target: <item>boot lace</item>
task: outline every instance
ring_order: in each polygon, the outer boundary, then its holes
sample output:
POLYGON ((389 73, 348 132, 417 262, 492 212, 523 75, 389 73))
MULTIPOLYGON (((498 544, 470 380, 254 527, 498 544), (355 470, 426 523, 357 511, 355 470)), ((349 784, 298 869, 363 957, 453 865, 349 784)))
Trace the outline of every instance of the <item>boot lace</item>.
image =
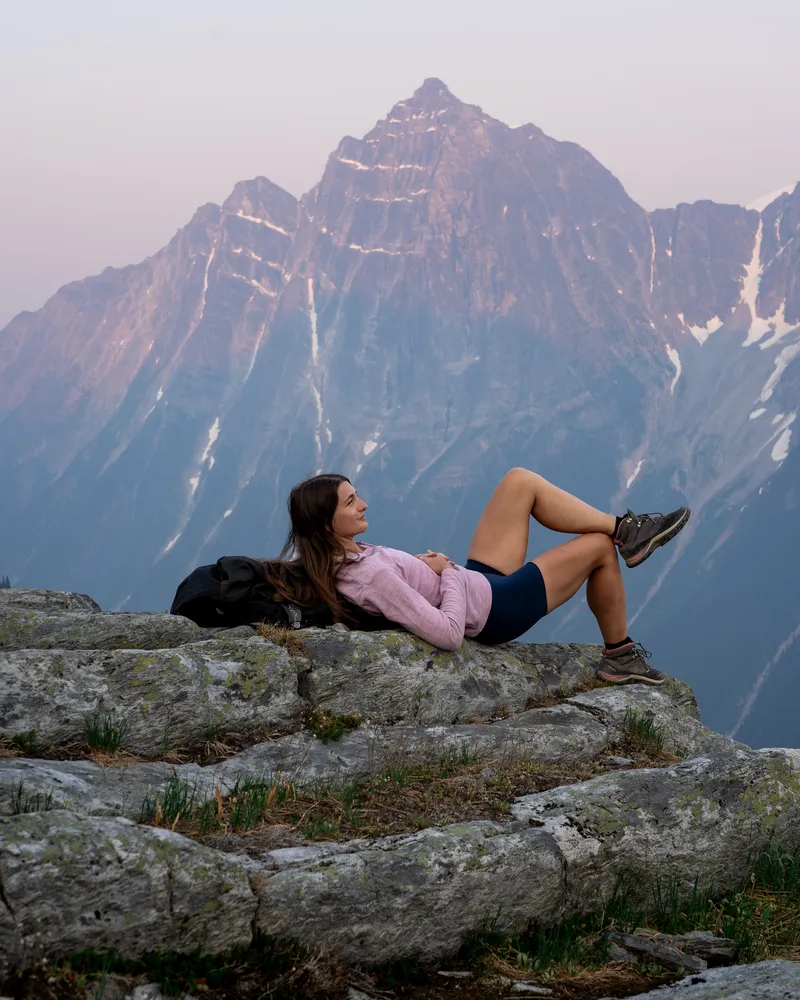
POLYGON ((635 521, 638 527, 640 527, 646 522, 650 522, 655 523, 657 519, 661 519, 665 516, 660 512, 655 512, 640 514, 636 514, 628 508, 626 518, 635 521))

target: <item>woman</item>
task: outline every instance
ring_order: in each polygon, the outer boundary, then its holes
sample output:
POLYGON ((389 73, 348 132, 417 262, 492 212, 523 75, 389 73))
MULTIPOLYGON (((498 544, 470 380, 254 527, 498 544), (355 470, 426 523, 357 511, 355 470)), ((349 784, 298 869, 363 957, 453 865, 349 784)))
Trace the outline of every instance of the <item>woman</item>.
POLYGON ((443 553, 430 551, 414 556, 396 549, 358 543, 355 538, 367 531, 366 504, 346 477, 334 474, 317 475, 295 486, 289 497, 291 528, 282 556, 292 552, 304 568, 317 597, 329 605, 338 621, 344 618, 341 595, 372 614, 381 614, 443 650, 457 650, 466 636, 491 646, 518 638, 541 618, 569 600, 586 581, 588 606, 596 618, 605 645, 598 675, 610 682, 638 681, 662 685, 666 676, 646 662, 647 652, 627 635, 626 598, 616 549, 629 567, 641 564, 654 550, 674 537, 687 522, 691 511, 684 506, 667 515, 627 513, 619 518, 599 511, 526 469, 516 467, 506 474, 491 497, 472 538, 465 567, 458 566, 443 553), (548 529, 579 535, 526 563, 530 516, 548 529))

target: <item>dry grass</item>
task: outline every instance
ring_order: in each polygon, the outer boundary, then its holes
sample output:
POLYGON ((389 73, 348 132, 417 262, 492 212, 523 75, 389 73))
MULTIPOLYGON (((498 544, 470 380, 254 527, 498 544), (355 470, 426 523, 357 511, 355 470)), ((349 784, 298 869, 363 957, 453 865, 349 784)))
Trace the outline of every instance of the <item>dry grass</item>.
POLYGON ((551 967, 546 973, 524 969, 493 952, 489 955, 485 969, 487 976, 496 975, 502 981, 526 982, 551 989, 558 1000, 588 1000, 638 993, 676 980, 681 977, 672 973, 647 974, 635 966, 619 963, 607 963, 594 968, 568 969, 562 966, 551 967))
POLYGON ((471 760, 466 750, 433 763, 406 764, 386 768, 375 776, 338 787, 307 789, 282 780, 278 782, 244 780, 227 798, 187 805, 190 790, 177 787, 164 795, 164 803, 154 802, 144 819, 152 824, 167 826, 225 849, 227 839, 232 849, 257 851, 306 840, 345 840, 363 837, 380 837, 460 822, 483 819, 508 820, 511 802, 518 797, 586 780, 606 772, 600 763, 540 765, 530 761, 509 761, 501 765, 471 760), (181 803, 179 817, 177 805, 171 810, 166 799, 181 803))
POLYGON ((281 646, 291 655, 309 658, 308 650, 296 630, 261 621, 257 628, 257 634, 268 641, 281 646))

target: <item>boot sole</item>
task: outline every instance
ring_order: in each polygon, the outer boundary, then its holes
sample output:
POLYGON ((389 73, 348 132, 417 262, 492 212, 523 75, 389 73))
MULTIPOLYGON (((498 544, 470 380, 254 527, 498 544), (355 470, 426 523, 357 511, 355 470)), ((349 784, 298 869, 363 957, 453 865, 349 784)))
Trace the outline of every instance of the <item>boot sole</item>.
POLYGON ((643 675, 633 674, 620 675, 616 674, 612 675, 599 671, 598 676, 602 679, 608 682, 618 684, 630 682, 637 682, 649 684, 655 686, 659 686, 665 683, 666 677, 659 680, 649 678, 643 675))
POLYGON ((639 565, 643 562, 659 547, 667 543, 679 533, 688 521, 691 511, 688 507, 682 518, 660 534, 653 537, 642 551, 629 559, 625 559, 626 566, 630 568, 639 565))

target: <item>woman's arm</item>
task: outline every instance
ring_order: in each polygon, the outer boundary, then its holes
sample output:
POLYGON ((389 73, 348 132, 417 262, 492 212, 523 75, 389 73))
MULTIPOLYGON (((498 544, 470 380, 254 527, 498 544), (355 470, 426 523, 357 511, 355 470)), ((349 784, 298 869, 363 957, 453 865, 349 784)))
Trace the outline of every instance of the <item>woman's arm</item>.
MULTIPOLYGON (((465 632, 466 610, 466 581, 463 573, 455 568, 446 567, 441 573, 442 585, 442 601, 439 609, 435 608, 420 594, 405 582, 400 575, 382 568, 370 578, 368 588, 368 604, 388 618, 441 649, 456 650, 461 646, 465 632)), ((339 586, 341 591, 352 600, 355 596, 345 584, 339 586)))

